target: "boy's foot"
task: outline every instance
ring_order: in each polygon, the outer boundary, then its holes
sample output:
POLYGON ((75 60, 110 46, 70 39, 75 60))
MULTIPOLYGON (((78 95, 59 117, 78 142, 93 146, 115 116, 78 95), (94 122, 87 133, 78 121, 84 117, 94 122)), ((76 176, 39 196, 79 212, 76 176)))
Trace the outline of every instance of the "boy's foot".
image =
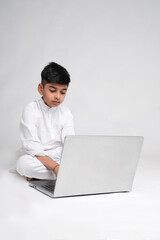
POLYGON ((28 181, 31 181, 32 179, 33 178, 26 177, 27 182, 28 181))
POLYGON ((26 177, 27 182, 28 181, 34 180, 38 180, 40 179, 26 177))

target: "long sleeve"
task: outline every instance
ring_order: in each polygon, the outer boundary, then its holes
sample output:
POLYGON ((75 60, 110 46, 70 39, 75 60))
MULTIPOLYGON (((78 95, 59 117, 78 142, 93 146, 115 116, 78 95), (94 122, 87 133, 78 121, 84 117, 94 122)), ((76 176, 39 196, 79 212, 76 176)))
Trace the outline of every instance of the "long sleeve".
POLYGON ((58 163, 60 163, 61 158, 62 154, 62 147, 64 143, 65 137, 68 135, 73 135, 75 134, 74 130, 74 126, 73 117, 69 109, 68 108, 64 108, 65 110, 65 114, 63 116, 63 128, 61 130, 61 135, 62 145, 58 147, 57 145, 57 148, 53 151, 49 151, 48 150, 47 155, 53 159, 58 163))
POLYGON ((44 103, 43 99, 39 99, 41 100, 30 102, 24 109, 20 123, 20 137, 22 142, 24 153, 33 156, 37 155, 42 156, 49 156, 55 161, 59 163, 61 159, 62 151, 65 137, 68 135, 74 135, 73 117, 70 111, 67 107, 62 106, 50 108, 44 103))
POLYGON ((36 108, 35 108, 33 103, 30 103, 25 107, 23 112, 22 115, 20 123, 20 136, 22 143, 24 149, 26 153, 33 156, 37 155, 44 156, 45 154, 43 147, 38 137, 36 123, 37 125, 37 113, 36 108))
POLYGON ((65 121, 64 126, 62 130, 62 141, 64 144, 65 137, 68 135, 75 135, 74 126, 73 116, 70 111, 69 108, 65 117, 65 121))

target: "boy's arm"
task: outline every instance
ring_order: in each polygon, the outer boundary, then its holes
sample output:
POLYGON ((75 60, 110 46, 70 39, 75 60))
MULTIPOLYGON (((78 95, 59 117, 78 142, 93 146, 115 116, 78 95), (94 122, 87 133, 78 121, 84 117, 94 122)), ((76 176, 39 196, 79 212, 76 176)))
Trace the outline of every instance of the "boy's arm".
MULTIPOLYGON (((62 141, 64 144, 64 140, 67 135, 73 135, 75 134, 74 130, 74 126, 73 117, 69 109, 68 109, 65 119, 65 123, 62 130, 62 141)), ((56 177, 59 169, 59 164, 50 157, 48 156, 36 156, 39 161, 49 169, 53 170, 55 173, 56 175, 56 177)))
POLYGON ((37 126, 36 128, 38 116, 37 110, 32 102, 25 107, 23 111, 20 123, 20 137, 24 148, 27 154, 31 155, 32 156, 38 155, 41 156, 45 156, 45 151, 44 153, 43 147, 38 137, 37 130, 37 126))
POLYGON ((57 176, 58 168, 59 164, 54 161, 51 157, 47 156, 46 155, 45 150, 44 152, 43 147, 38 137, 37 130, 37 126, 36 128, 38 115, 36 112, 36 109, 34 109, 34 105, 32 104, 30 104, 26 106, 23 111, 20 123, 20 137, 24 148, 27 154, 37 157, 38 160, 49 169, 53 170, 57 176))
POLYGON ((67 135, 75 135, 74 126, 73 116, 68 108, 68 112, 65 118, 65 121, 64 126, 62 130, 62 141, 64 144, 64 140, 67 135))
POLYGON ((59 164, 53 160, 53 159, 48 156, 37 156, 36 154, 37 159, 45 166, 49 169, 54 171, 57 177, 58 170, 59 168, 59 164))

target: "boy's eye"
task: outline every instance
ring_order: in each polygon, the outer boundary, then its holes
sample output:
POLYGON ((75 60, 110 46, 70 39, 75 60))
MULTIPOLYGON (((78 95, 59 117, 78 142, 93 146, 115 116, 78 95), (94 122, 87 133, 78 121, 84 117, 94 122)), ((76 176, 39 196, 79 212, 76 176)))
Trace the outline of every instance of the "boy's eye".
MULTIPOLYGON (((54 90, 50 89, 51 94, 52 93, 56 92, 56 90, 54 90)), ((62 92, 59 92, 63 95, 66 94, 66 91, 62 92)))

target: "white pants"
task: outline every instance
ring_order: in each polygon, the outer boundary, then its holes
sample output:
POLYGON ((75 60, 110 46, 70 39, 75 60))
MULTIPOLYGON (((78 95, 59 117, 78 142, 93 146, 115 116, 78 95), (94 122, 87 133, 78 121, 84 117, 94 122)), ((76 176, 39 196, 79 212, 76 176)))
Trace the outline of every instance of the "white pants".
POLYGON ((55 180, 56 178, 56 177, 55 173, 51 170, 50 170, 43 165, 36 157, 31 157, 33 156, 29 155, 25 154, 27 155, 23 155, 17 160, 16 167, 17 172, 22 176, 28 177, 31 178, 44 179, 55 180))

